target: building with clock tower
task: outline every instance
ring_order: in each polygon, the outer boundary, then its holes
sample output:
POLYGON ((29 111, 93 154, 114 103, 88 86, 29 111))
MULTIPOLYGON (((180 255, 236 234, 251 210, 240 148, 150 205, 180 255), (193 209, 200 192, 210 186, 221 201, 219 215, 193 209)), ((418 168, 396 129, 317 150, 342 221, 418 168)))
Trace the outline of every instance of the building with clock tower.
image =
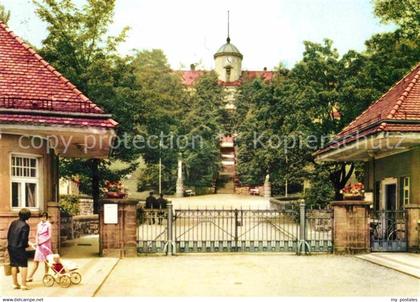
POLYGON ((243 56, 237 48, 231 42, 230 37, 228 37, 225 44, 221 46, 218 50, 214 55, 215 65, 215 71, 218 75, 218 79, 223 82, 229 83, 238 81, 241 77, 242 67, 242 62, 243 56))
MULTIPOLYGON (((225 88, 226 95, 225 100, 226 101, 225 108, 229 110, 235 110, 235 101, 238 89, 244 81, 259 78, 265 81, 271 81, 274 75, 274 71, 268 71, 265 67, 258 71, 254 71, 242 70, 242 63, 244 56, 235 45, 231 43, 231 39, 229 33, 229 22, 228 25, 228 35, 225 43, 218 49, 214 55, 214 70, 218 76, 219 84, 225 88)), ((222 168, 221 175, 227 176, 228 180, 224 188, 218 190, 219 193, 233 193, 238 191, 240 184, 236 177, 236 158, 235 135, 233 133, 221 138, 220 147, 222 168)), ((198 79, 208 71, 202 70, 196 70, 195 65, 191 64, 191 70, 180 71, 183 83, 187 89, 193 88, 198 79)))

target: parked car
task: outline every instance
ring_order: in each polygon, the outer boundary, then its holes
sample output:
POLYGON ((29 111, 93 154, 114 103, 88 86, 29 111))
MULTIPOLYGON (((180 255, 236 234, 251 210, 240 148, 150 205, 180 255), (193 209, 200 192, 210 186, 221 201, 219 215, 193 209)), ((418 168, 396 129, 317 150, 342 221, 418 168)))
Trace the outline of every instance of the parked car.
POLYGON ((251 187, 249 190, 250 195, 259 195, 260 193, 260 191, 258 187, 251 187))
POLYGON ((195 196, 195 192, 193 190, 189 189, 185 189, 184 192, 184 196, 187 197, 191 196, 195 196))

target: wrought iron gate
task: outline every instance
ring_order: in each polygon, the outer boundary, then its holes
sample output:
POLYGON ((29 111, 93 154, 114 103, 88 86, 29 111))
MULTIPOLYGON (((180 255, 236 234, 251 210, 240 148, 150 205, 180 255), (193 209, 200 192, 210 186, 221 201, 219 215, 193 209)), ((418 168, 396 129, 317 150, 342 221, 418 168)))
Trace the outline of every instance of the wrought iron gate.
POLYGON ((328 209, 309 209, 305 211, 304 204, 294 206, 281 210, 222 209, 179 209, 173 210, 170 203, 168 209, 138 209, 138 216, 137 240, 139 253, 175 252, 179 253, 198 252, 315 252, 332 252, 332 211, 328 209))
POLYGON ((305 240, 309 245, 311 252, 326 252, 333 253, 333 244, 332 240, 333 236, 333 209, 329 208, 310 208, 305 210, 306 221, 305 226, 305 240))
POLYGON ((149 209, 137 208, 137 249, 139 253, 160 253, 164 252, 167 244, 168 236, 168 209, 149 209))
POLYGON ((174 221, 174 226, 175 244, 177 252, 246 252, 269 251, 296 251, 299 231, 298 213, 293 211, 251 210, 236 210, 175 210, 174 221))
POLYGON ((407 215, 406 210, 380 210, 371 212, 370 232, 371 238, 371 251, 392 252, 403 252, 407 251, 407 215))

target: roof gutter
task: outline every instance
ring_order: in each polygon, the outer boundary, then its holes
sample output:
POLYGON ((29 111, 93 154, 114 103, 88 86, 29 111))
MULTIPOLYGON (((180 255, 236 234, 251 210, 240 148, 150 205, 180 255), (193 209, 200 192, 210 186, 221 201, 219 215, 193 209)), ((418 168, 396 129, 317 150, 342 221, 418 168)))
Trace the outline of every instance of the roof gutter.
POLYGON ((322 151, 328 148, 330 145, 339 143, 345 140, 350 137, 352 137, 357 133, 363 132, 370 129, 375 127, 383 123, 394 124, 420 124, 420 120, 405 120, 401 119, 401 120, 390 119, 386 119, 384 120, 380 120, 367 126, 361 128, 356 131, 354 131, 338 139, 334 140, 329 143, 322 149, 315 152, 314 155, 318 155, 323 153, 322 151))

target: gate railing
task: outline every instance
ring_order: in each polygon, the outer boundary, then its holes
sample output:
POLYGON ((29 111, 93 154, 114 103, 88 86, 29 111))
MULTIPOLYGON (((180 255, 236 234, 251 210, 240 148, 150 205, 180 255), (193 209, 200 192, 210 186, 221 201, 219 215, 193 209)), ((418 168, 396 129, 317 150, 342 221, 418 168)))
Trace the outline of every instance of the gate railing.
POLYGON ((164 252, 171 234, 167 231, 170 229, 169 218, 172 214, 169 207, 165 209, 149 209, 137 208, 137 249, 139 253, 149 253, 164 252))
POLYGON ((156 253, 163 252, 167 254, 172 254, 176 252, 294 252, 298 253, 323 252, 332 252, 332 209, 315 209, 311 208, 306 211, 304 203, 297 207, 280 210, 220 209, 173 209, 170 202, 167 209, 147 209, 139 208, 137 213, 138 221, 137 240, 139 253, 156 253))
POLYGON ((333 252, 333 211, 331 207, 322 208, 318 207, 318 208, 311 207, 305 209, 306 224, 305 227, 305 240, 308 244, 311 252, 333 252))
POLYGON ((370 230, 371 242, 371 251, 400 251, 402 252, 407 251, 407 214, 406 210, 380 210, 371 212, 370 230))
POLYGON ((295 251, 298 235, 299 226, 296 220, 295 212, 289 211, 257 210, 246 210, 242 209, 220 210, 221 209, 210 210, 206 209, 186 210, 175 210, 174 223, 174 228, 175 232, 174 239, 177 250, 181 252, 232 252, 249 251, 253 252, 260 251, 295 251))

